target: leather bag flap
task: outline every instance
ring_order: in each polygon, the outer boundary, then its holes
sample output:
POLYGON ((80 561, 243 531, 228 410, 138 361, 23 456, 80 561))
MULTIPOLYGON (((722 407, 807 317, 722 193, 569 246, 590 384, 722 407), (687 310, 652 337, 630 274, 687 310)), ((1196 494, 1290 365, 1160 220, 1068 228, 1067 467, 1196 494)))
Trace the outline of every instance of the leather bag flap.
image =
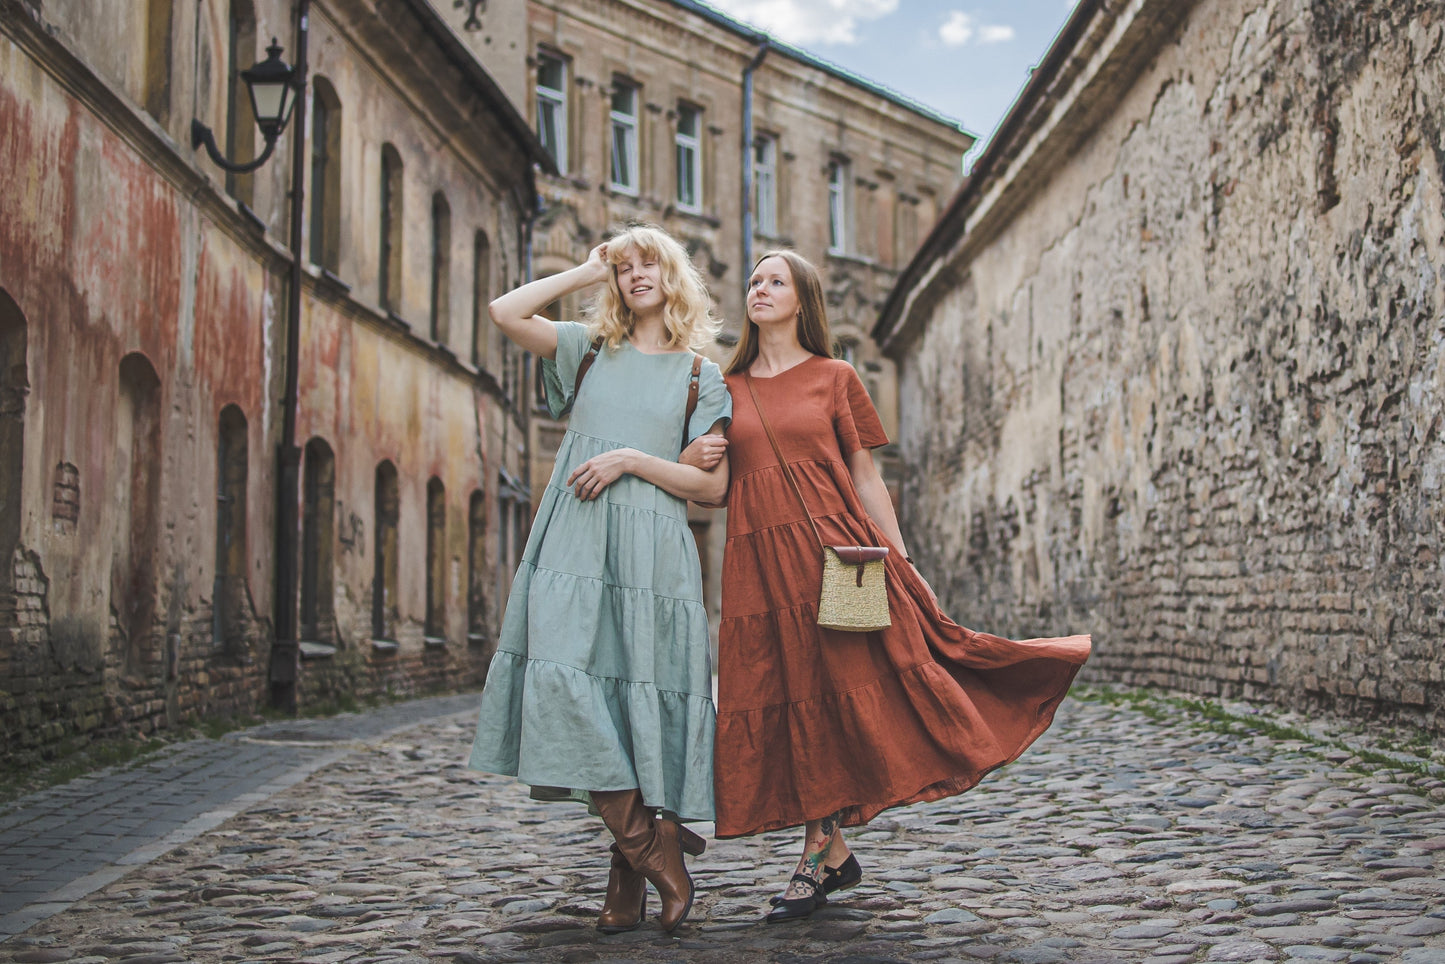
POLYGON ((885 560, 890 551, 888 547, 854 546, 831 546, 842 562, 849 565, 858 565, 885 560))

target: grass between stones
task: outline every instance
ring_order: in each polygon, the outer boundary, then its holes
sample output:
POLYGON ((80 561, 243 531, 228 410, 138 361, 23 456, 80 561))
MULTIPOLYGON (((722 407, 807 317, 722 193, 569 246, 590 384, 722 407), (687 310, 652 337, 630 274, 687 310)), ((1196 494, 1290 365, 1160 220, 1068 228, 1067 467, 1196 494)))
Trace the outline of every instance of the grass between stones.
POLYGON ((1100 686, 1075 686, 1070 695, 1082 701, 1127 707, 1157 722, 1183 723, 1196 729, 1238 736, 1259 737, 1302 744, 1299 750, 1337 765, 1369 775, 1378 767, 1394 768, 1423 776, 1445 776, 1444 754, 1436 747, 1436 737, 1424 730, 1361 732, 1356 721, 1333 721, 1342 726, 1348 723, 1357 727, 1350 740, 1340 735, 1307 730, 1270 718, 1268 706, 1251 705, 1249 713, 1235 711, 1213 701, 1187 697, 1147 688, 1118 689, 1100 686))

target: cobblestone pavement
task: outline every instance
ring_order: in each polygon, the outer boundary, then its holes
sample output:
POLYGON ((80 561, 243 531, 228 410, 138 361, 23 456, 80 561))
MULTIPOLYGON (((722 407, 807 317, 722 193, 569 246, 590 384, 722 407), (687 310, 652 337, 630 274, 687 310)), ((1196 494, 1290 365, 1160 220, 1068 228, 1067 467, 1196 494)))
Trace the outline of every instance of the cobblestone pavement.
POLYGON ((461 764, 473 734, 470 712, 435 719, 352 750, 285 789, 0 945, 0 962, 300 961, 327 962, 689 961, 869 964, 906 961, 1091 962, 1341 961, 1445 964, 1445 781, 1398 765, 1365 762, 1350 751, 1218 719, 1178 701, 1094 698, 1068 701, 1052 729, 1030 752, 965 796, 891 812, 851 836, 866 877, 805 922, 764 925, 762 907, 790 873, 800 841, 796 831, 710 844, 705 856, 690 861, 700 896, 689 920, 673 937, 660 934, 653 917, 639 932, 603 938, 593 928, 607 872, 606 832, 578 806, 533 803, 513 780, 467 772, 461 764))

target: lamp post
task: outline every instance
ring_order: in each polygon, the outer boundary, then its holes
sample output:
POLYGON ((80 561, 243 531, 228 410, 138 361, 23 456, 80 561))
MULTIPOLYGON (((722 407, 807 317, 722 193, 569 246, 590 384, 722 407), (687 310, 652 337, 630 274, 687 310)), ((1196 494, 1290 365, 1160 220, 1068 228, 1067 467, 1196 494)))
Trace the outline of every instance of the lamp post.
MULTIPOLYGON (((300 452, 296 442, 301 291, 305 272, 302 249, 306 128, 304 108, 294 127, 289 226, 292 259, 287 304, 284 390, 282 401, 282 437, 278 447, 274 632, 268 675, 272 705, 295 713, 299 652, 297 625, 296 570, 300 452)), ((297 60, 293 68, 280 59, 282 49, 274 37, 267 50, 269 58, 240 73, 247 86, 254 114, 266 144, 263 153, 251 162, 235 163, 219 152, 211 129, 193 118, 192 148, 205 147, 213 163, 237 175, 257 169, 269 159, 297 101, 305 100, 310 0, 296 0, 297 60)))
POLYGON ((283 50, 274 37, 267 50, 267 59, 241 72, 240 76, 247 86, 253 114, 265 140, 265 148, 261 155, 249 162, 234 162, 224 156, 217 147, 212 130, 198 119, 192 121, 192 148, 197 149, 204 146, 211 160, 218 166, 234 174, 243 174, 256 170, 271 157, 280 134, 286 126, 297 98, 296 71, 279 58, 283 50))

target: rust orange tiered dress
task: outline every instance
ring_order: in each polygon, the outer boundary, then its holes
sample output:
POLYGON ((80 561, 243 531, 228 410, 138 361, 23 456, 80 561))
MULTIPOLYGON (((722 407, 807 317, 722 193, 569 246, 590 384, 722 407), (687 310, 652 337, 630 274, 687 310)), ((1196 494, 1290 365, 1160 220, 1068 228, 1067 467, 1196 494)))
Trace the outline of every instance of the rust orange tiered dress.
MULTIPOLYGON (((728 431, 731 474, 723 578, 715 764, 717 837, 736 837, 797 825, 841 811, 844 826, 862 825, 887 808, 962 793, 990 771, 1017 758, 1047 727, 1091 649, 1088 635, 1013 641, 961 627, 936 610, 923 584, 895 546, 887 564, 891 628, 868 634, 819 629, 816 622, 822 567, 820 549, 768 441, 743 375, 730 375, 734 418, 728 431)), ((753 385, 826 544, 889 545, 865 512, 846 465, 848 455, 888 443, 865 388, 851 365, 816 356, 771 378, 753 378, 753 385)))

